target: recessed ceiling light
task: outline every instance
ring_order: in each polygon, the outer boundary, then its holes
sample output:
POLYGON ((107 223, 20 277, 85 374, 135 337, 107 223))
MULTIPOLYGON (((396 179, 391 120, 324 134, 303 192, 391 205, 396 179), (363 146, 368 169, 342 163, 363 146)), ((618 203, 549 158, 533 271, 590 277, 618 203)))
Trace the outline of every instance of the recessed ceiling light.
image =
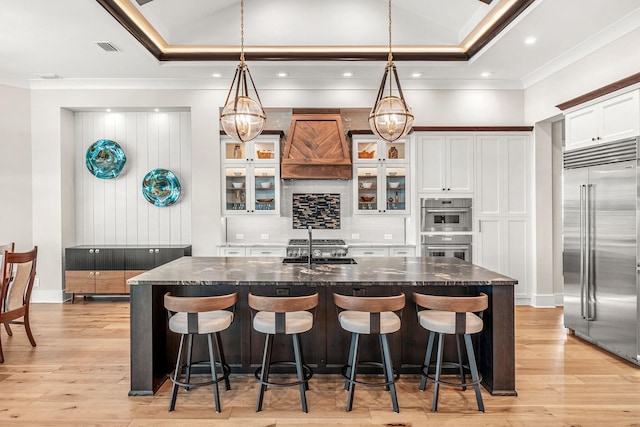
POLYGON ((216 78, 220 78, 222 76, 221 73, 219 73, 215 72, 217 73, 212 73, 212 77, 216 78))
POLYGON ((343 77, 348 78, 353 77, 354 73, 350 71, 346 71, 348 72, 343 72, 343 77))
POLYGON ((532 45, 536 43, 537 40, 536 37, 530 36, 531 37, 527 37, 524 41, 524 43, 528 45, 532 45))
POLYGON ((111 110, 112 109, 108 108, 107 107, 106 112, 111 112, 111 110))
POLYGON ((491 76, 493 74, 490 72, 482 72, 481 75, 481 77, 486 78, 491 76))
POLYGON ((418 78, 422 77, 423 74, 420 72, 415 72, 410 75, 414 78, 418 78))
POLYGON ((154 109, 155 112, 159 112, 160 110, 157 108, 154 109))
POLYGON ((288 77, 288 73, 286 72, 279 72, 278 71, 277 76, 281 78, 288 77))

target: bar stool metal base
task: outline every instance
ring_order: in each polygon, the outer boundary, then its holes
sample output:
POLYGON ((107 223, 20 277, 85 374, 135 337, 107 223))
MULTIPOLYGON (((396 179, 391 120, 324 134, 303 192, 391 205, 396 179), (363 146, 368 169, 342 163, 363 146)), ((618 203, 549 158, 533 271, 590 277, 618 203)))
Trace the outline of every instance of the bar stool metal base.
POLYGON ((280 361, 272 362, 271 357, 273 345, 274 335, 266 334, 265 341, 265 346, 263 356, 262 366, 256 370, 254 375, 260 384, 260 389, 256 406, 256 412, 262 411, 262 405, 264 398, 264 393, 269 386, 274 387, 280 387, 299 386, 302 411, 307 413, 308 409, 305 391, 309 389, 308 382, 313 376, 313 370, 307 365, 304 362, 299 334, 291 334, 294 350, 294 355, 295 361, 280 361), (294 366, 296 369, 297 381, 275 382, 269 380, 270 371, 273 366, 294 366))
POLYGON ((456 342, 457 346, 458 362, 443 362, 443 344, 444 334, 430 331, 424 363, 421 368, 421 374, 420 391, 425 391, 427 380, 431 380, 434 384, 434 392, 432 406, 432 412, 436 412, 438 403, 439 389, 440 385, 459 387, 463 390, 466 390, 467 386, 473 386, 475 391, 477 405, 479 411, 484 412, 484 407, 480 389, 480 383, 483 379, 479 374, 477 369, 471 336, 468 334, 456 334, 456 342), (456 382, 447 381, 442 379, 442 368, 455 368, 459 371, 460 381, 456 382), (434 340, 436 335, 438 336, 437 357, 435 368, 435 375, 429 374, 429 368, 434 366, 431 362, 434 340), (463 336, 464 338, 469 366, 462 363, 461 347, 459 339, 463 336), (471 381, 467 382, 466 375, 471 375, 471 381))
POLYGON ((193 334, 181 335, 180 343, 176 363, 176 367, 171 373, 169 377, 172 382, 171 398, 168 411, 173 411, 175 408, 178 390, 179 387, 183 387, 187 391, 192 388, 210 385, 213 385, 216 413, 221 412, 221 407, 218 386, 219 382, 224 381, 227 392, 231 389, 229 380, 230 368, 226 363, 219 333, 217 333, 207 334, 207 338, 209 355, 209 362, 192 362, 193 338, 193 334), (198 367, 207 366, 209 366, 211 373, 211 380, 191 382, 192 369, 198 367), (181 362, 183 349, 186 346, 187 354, 186 361, 183 365, 181 362), (212 335, 215 337, 215 346, 220 360, 216 360, 212 335), (183 376, 182 370, 185 370, 184 377, 184 381, 181 380, 183 376), (184 339, 187 335, 187 344, 184 339), (218 369, 222 374, 218 375, 218 369))
POLYGON ((386 334, 380 334, 379 339, 382 362, 359 362, 358 357, 359 341, 360 333, 352 333, 349 358, 348 363, 342 368, 342 374, 345 379, 345 389, 349 392, 347 402, 346 411, 349 412, 352 410, 355 388, 356 384, 371 387, 378 386, 383 386, 385 390, 390 392, 394 412, 399 413, 399 408, 395 384, 398 380, 400 376, 399 372, 393 368, 391 360, 388 342, 386 334), (381 368, 384 377, 384 381, 365 381, 357 380, 356 376, 360 367, 365 367, 367 366, 381 368))

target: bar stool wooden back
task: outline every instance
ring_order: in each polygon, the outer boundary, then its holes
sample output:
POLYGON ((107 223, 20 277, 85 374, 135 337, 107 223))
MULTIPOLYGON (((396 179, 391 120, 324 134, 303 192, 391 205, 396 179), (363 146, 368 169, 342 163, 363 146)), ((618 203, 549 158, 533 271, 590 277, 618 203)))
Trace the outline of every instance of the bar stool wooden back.
POLYGON ((348 395, 346 410, 348 413, 352 410, 354 394, 356 384, 367 386, 384 386, 390 393, 394 412, 399 412, 395 383, 399 378, 399 374, 394 370, 390 354, 387 334, 398 331, 401 327, 401 311, 405 305, 405 294, 395 296, 383 297, 369 297, 347 296, 334 293, 334 303, 339 308, 338 319, 341 327, 352 334, 349 354, 347 363, 343 369, 343 375, 348 395), (361 334, 370 335, 378 335, 381 355, 381 362, 360 362, 358 352, 360 338, 361 334), (357 380, 357 373, 359 366, 372 366, 383 369, 384 381, 368 382, 357 380))
POLYGON ((262 364, 255 372, 255 376, 260 383, 260 387, 256 407, 256 413, 261 411, 265 392, 268 386, 278 387, 293 386, 299 386, 301 403, 303 412, 309 412, 305 393, 308 388, 308 382, 314 373, 309 366, 305 364, 299 335, 312 329, 315 315, 311 312, 318 304, 318 294, 294 297, 270 297, 254 295, 250 293, 248 297, 248 303, 252 310, 253 316, 252 322, 254 330, 265 334, 265 343, 262 364), (286 361, 280 361, 272 362, 271 359, 274 337, 279 334, 291 335, 294 352, 294 362, 286 361), (297 381, 281 382, 275 382, 269 381, 270 368, 277 365, 295 365, 297 381))
POLYGON ((442 296, 428 295, 413 293, 413 298, 417 306, 418 323, 424 328, 430 330, 419 390, 424 391, 428 379, 433 381, 434 385, 432 412, 437 412, 439 388, 440 384, 461 387, 464 391, 468 385, 474 386, 478 410, 484 412, 484 407, 480 387, 481 378, 478 373, 471 335, 482 331, 483 327, 482 313, 488 306, 488 296, 483 293, 476 297, 442 296), (443 363, 443 335, 455 335, 457 348, 458 362, 443 363), (442 368, 444 366, 457 368, 460 375, 460 382, 454 383, 442 379, 442 368), (434 377, 429 374, 434 341, 436 334, 438 338, 437 356, 434 377), (465 343, 468 365, 463 364, 461 350, 460 338, 463 338, 465 343), (467 372, 471 377, 471 382, 466 382, 467 372), (427 310, 420 310, 421 306, 427 310))
POLYGON ((164 299, 164 303, 169 315, 169 329, 181 335, 175 369, 170 377, 173 382, 169 407, 169 411, 174 411, 179 387, 184 387, 187 391, 193 387, 213 385, 216 412, 220 412, 221 408, 218 383, 224 380, 226 391, 230 390, 230 384, 229 379, 230 369, 225 360, 224 353, 220 337, 220 332, 228 328, 233 322, 236 302, 238 297, 237 293, 220 296, 200 297, 185 297, 173 296, 166 292, 164 299), (194 335, 206 335, 207 339, 211 377, 210 381, 191 382, 192 368, 202 364, 192 362, 193 342, 194 335), (212 338, 215 338, 215 346, 218 356, 216 360, 212 338), (186 349, 186 360, 182 362, 183 354, 186 349), (218 375, 217 368, 219 368, 220 374, 218 375), (184 367, 185 373, 181 375, 184 367))

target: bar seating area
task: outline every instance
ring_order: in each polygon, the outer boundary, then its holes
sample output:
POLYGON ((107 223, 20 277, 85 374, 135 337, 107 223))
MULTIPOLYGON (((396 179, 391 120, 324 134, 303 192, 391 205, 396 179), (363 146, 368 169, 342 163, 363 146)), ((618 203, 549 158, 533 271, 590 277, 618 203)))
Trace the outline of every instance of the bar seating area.
MULTIPOLYGON (((215 296, 192 297, 174 296, 167 292, 164 296, 164 304, 169 314, 168 330, 181 335, 175 369, 168 377, 172 383, 168 412, 174 411, 179 388, 189 389, 212 384, 216 413, 222 412, 218 384, 224 382, 226 391, 230 390, 230 369, 225 360, 220 333, 230 327, 235 318, 235 306, 238 301, 238 293, 215 296), (194 380, 196 368, 203 366, 202 362, 193 362, 195 335, 206 335, 209 360, 204 364, 210 367, 210 381, 194 380)), ((488 296, 483 293, 476 297, 449 297, 413 293, 413 300, 422 310, 417 312, 417 322, 430 333, 419 385, 417 380, 414 387, 424 391, 428 379, 434 383, 432 412, 437 411, 440 384, 457 385, 465 391, 467 386, 474 387, 478 409, 484 413, 484 407, 471 336, 481 331, 483 326, 482 319, 475 314, 487 308, 488 296), (443 363, 443 339, 445 334, 453 334, 456 338, 458 362, 443 363), (441 378, 443 365, 454 365, 460 374, 460 384, 454 384, 441 378), (435 376, 430 375, 431 357, 436 335, 438 339, 435 376), (463 362, 460 340, 464 340, 467 360, 463 362), (466 381, 466 375, 471 375, 471 382, 466 381)), ((392 361, 388 335, 398 332, 402 326, 402 312, 406 302, 405 294, 390 296, 354 296, 332 293, 340 327, 351 334, 348 358, 342 370, 344 389, 347 393, 346 412, 352 412, 356 386, 381 387, 390 394, 393 412, 400 413, 396 384, 401 376, 392 361), (375 361, 361 361, 360 349, 361 338, 368 335, 378 342, 380 359, 375 361)), ((318 305, 318 293, 304 296, 260 296, 249 292, 247 304, 251 308, 252 326, 255 331, 265 335, 264 348, 261 365, 254 374, 259 386, 255 412, 262 412, 266 392, 269 388, 298 387, 301 407, 304 413, 310 412, 306 394, 314 371, 305 363, 301 342, 301 335, 313 329, 315 310, 318 305), (294 361, 272 360, 274 342, 278 336, 291 337, 294 361), (286 378, 292 374, 294 379, 286 378)))

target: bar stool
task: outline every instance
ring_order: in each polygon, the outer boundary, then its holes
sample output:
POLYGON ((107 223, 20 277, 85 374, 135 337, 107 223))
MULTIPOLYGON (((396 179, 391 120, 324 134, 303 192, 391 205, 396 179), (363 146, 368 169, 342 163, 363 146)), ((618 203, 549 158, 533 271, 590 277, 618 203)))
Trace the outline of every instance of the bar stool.
POLYGON ((202 297, 178 297, 166 293, 164 297, 164 304, 169 316, 169 329, 181 335, 175 369, 170 378, 173 383, 168 411, 174 411, 179 386, 184 387, 187 391, 191 388, 213 384, 216 413, 221 411, 218 383, 224 380, 226 391, 230 390, 229 376, 230 368, 226 363, 219 333, 229 327, 233 323, 237 293, 220 296, 202 297), (204 382, 191 382, 191 368, 202 364, 192 362, 193 339, 194 335, 207 335, 209 362, 212 380, 204 382), (217 361, 213 350, 212 337, 215 337, 215 346, 219 357, 217 361), (182 355, 185 348, 187 353, 186 360, 182 363, 182 355), (221 375, 217 375, 216 366, 220 368, 221 375), (185 367, 184 381, 182 377, 182 371, 185 367))
POLYGON ((350 412, 352 408, 355 388, 356 384, 367 386, 384 386, 390 393, 394 412, 399 413, 395 383, 399 378, 399 374, 393 368, 387 337, 388 334, 398 331, 401 326, 401 314, 397 313, 401 311, 405 305, 405 294, 395 296, 383 297, 367 297, 347 296, 334 293, 334 303, 340 309, 338 316, 340 326, 352 335, 347 365, 343 366, 343 376, 345 380, 345 387, 348 391, 346 411, 350 412), (358 353, 360 334, 373 335, 378 335, 381 354, 381 362, 360 362, 358 353), (359 366, 372 366, 383 369, 384 381, 370 382, 361 381, 356 379, 359 366))
POLYGON ((256 406, 256 413, 261 411, 265 392, 268 386, 281 387, 299 385, 301 404, 303 412, 308 412, 305 390, 308 390, 308 382, 314 373, 310 367, 304 363, 300 341, 300 334, 311 330, 313 326, 314 314, 308 310, 314 310, 318 303, 318 294, 296 297, 273 297, 257 296, 250 293, 248 297, 248 303, 252 310, 253 316, 252 322, 254 330, 265 334, 265 343, 262 364, 255 372, 255 377, 261 383, 256 406), (274 337, 278 334, 292 335, 295 362, 285 361, 272 362, 271 357, 274 337), (278 365, 295 365, 297 381, 281 382, 269 382, 270 367, 278 365))
POLYGON ((479 411, 485 412, 480 387, 481 378, 478 373, 471 336, 482 331, 483 327, 482 313, 488 306, 488 296, 483 293, 475 297, 437 296, 413 293, 413 298, 417 306, 418 323, 424 328, 430 331, 422 373, 420 385, 420 390, 424 392, 428 378, 434 382, 434 390, 432 408, 432 413, 437 411, 439 384, 460 387, 465 390, 468 385, 473 385, 479 411), (443 363, 443 338, 445 334, 455 335, 458 355, 458 362, 443 363), (443 365, 458 368, 460 375, 460 382, 456 383, 441 380, 443 365), (436 333, 438 338, 437 358, 434 377, 428 374, 436 333), (469 365, 463 365, 460 340, 463 336, 469 365), (467 371, 471 376, 471 382, 466 382, 467 371), (420 311, 419 306, 427 309, 420 311))

